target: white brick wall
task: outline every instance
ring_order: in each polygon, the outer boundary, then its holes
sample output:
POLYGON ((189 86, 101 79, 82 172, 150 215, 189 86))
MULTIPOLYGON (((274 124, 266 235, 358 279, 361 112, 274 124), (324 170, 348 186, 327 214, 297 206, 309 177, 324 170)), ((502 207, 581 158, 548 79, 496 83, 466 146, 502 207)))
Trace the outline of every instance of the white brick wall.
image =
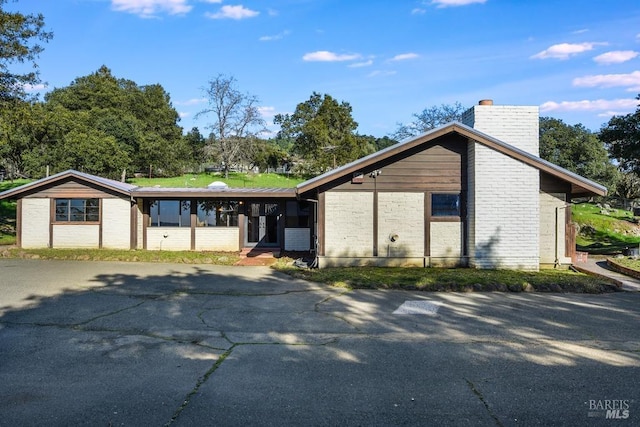
MULTIPOLYGON (((470 265, 478 267, 499 268, 538 269, 540 252, 540 222, 539 171, 516 160, 477 143, 468 145, 468 209, 470 265)), ((506 143, 535 155, 539 155, 539 107, 524 106, 476 105, 463 115, 463 123, 506 143)))
POLYGON ((22 248, 45 248, 49 246, 50 205, 50 199, 38 198, 24 198, 22 201, 22 208, 21 223, 22 227, 21 244, 22 248))
POLYGON ((95 224, 90 225, 84 224, 54 224, 53 229, 53 248, 99 248, 99 225, 95 224))
POLYGON ((477 105, 463 114, 462 123, 463 123, 504 142, 535 155, 539 157, 539 108, 536 106, 516 106, 494 105, 477 105))
POLYGON ((330 192, 325 193, 325 256, 368 257, 373 256, 373 192, 330 192))
POLYGON ((195 249, 199 251, 207 250, 212 251, 217 251, 232 252, 240 250, 239 235, 239 227, 198 227, 196 230, 196 234, 195 249))
POLYGON ((290 251, 307 251, 311 249, 310 236, 310 228, 285 228, 284 234, 285 236, 285 250, 290 251))
POLYGON ((432 222, 430 225, 430 256, 433 258, 460 258, 462 255, 462 222, 432 222))
POLYGON ((147 227, 147 249, 152 250, 190 250, 191 246, 191 229, 188 227, 147 227))
POLYGON ((129 200, 125 200, 117 198, 102 199, 102 227, 103 231, 102 244, 102 248, 113 249, 130 249, 131 225, 131 217, 130 204, 129 200))
POLYGON ((536 169, 477 143, 471 145, 474 152, 470 159, 469 181, 470 205, 469 213, 470 243, 470 265, 483 268, 510 268, 534 270, 539 269, 539 210, 539 173, 536 169))
POLYGON ((424 257, 424 193, 396 192, 379 192, 378 197, 378 257, 424 257), (397 242, 391 242, 389 237, 392 233, 398 237, 397 242))

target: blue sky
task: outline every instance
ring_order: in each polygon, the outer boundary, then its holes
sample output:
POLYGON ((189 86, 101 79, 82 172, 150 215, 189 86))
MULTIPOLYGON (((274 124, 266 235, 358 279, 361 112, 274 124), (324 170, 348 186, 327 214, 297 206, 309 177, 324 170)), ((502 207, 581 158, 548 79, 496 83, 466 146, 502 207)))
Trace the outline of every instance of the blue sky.
POLYGON ((195 120, 193 115, 207 107, 203 91, 210 79, 220 74, 235 77, 239 90, 257 96, 265 119, 272 131, 273 114, 294 112, 296 105, 307 100, 314 91, 350 103, 359 133, 381 137, 396 131, 398 123, 410 123, 413 114, 431 106, 459 102, 468 107, 487 97, 500 105, 540 105, 541 114, 563 119, 568 124, 580 123, 595 131, 613 115, 635 112, 640 91, 640 3, 636 0, 583 1, 567 0, 362 0, 21 0, 5 4, 5 9, 42 14, 54 36, 39 59, 41 78, 48 86, 40 92, 69 85, 75 78, 95 72, 102 64, 110 68, 116 77, 130 79, 141 85, 159 83, 164 87, 182 118, 180 124, 186 131, 196 126, 206 135, 207 118, 195 120))

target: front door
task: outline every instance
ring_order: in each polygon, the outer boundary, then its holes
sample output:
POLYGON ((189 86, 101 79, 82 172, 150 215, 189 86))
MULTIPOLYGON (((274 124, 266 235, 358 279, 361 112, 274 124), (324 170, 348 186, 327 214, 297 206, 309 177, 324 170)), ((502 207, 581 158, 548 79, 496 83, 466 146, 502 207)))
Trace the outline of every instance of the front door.
POLYGON ((245 239, 245 246, 252 247, 275 247, 279 246, 279 226, 279 222, 281 217, 279 205, 276 203, 261 203, 255 202, 248 205, 245 228, 246 232, 245 239))

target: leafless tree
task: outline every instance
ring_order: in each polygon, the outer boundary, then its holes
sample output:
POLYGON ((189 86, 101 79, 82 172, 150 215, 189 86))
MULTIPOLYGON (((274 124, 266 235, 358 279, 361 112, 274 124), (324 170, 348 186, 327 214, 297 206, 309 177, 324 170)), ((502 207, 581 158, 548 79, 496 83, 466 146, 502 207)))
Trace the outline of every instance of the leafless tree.
POLYGON ((256 96, 244 93, 237 89, 236 79, 220 74, 208 82, 208 87, 204 88, 208 101, 208 107, 196 114, 196 118, 204 116, 210 117, 210 122, 207 128, 211 131, 213 138, 209 138, 216 146, 216 151, 221 161, 225 177, 228 177, 229 170, 233 165, 242 160, 245 147, 250 148, 250 141, 266 128, 258 108, 259 101, 256 96))

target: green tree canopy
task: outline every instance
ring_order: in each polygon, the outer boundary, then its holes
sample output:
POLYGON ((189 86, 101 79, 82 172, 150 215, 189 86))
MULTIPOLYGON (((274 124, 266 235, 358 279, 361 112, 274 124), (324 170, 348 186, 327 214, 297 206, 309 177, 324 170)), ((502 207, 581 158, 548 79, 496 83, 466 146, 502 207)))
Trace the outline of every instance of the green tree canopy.
POLYGON ((549 117, 541 117, 539 129, 540 143, 540 157, 573 172, 607 186, 610 190, 614 189, 617 176, 617 168, 612 164, 604 145, 596 135, 581 124, 573 125, 567 125, 562 120, 549 117))
POLYGON ((53 37, 53 33, 44 30, 45 22, 42 14, 35 15, 31 14, 26 15, 18 12, 8 12, 5 8, 6 0, 0 0, 0 102, 5 102, 17 99, 24 99, 26 96, 25 85, 37 85, 40 81, 36 60, 43 49, 41 43, 46 43, 53 37), (32 71, 22 72, 13 72, 10 67, 16 63, 20 64, 29 63, 32 71))
MULTIPOLYGON (((622 116, 613 116, 606 125, 601 128, 599 136, 602 141, 606 144, 610 154, 613 158, 619 161, 621 167, 625 170, 634 172, 640 175, 640 103, 635 112, 622 116)), ((640 100, 640 94, 635 98, 640 100)))
POLYGON ((314 92, 308 100, 297 105, 294 114, 277 114, 273 122, 280 125, 281 129, 278 135, 279 139, 292 139, 294 153, 300 156, 309 164, 311 170, 322 172, 339 165, 345 164, 371 152, 367 139, 358 137, 355 132, 358 125, 352 117, 352 109, 348 102, 339 102, 329 95, 321 95, 314 92))
MULTIPOLYGON (((79 135, 85 135, 95 145, 94 149, 86 152, 86 163, 80 158, 76 162, 81 170, 88 170, 108 176, 119 177, 123 169, 147 170, 151 169, 166 175, 179 174, 192 157, 186 142, 182 136, 182 129, 178 126, 179 116, 171 104, 170 97, 159 84, 140 86, 130 80, 116 78, 106 66, 102 66, 98 71, 87 76, 76 78, 69 86, 55 89, 44 97, 47 108, 58 111, 58 117, 74 117, 71 121, 65 120, 58 125, 63 134, 57 136, 57 147, 51 152, 65 148, 66 136, 77 142, 79 135), (118 154, 118 158, 100 163, 90 157, 97 152, 103 152, 108 149, 118 154)), ((58 156, 54 156, 56 163, 51 166, 58 170, 68 163, 58 156)))

